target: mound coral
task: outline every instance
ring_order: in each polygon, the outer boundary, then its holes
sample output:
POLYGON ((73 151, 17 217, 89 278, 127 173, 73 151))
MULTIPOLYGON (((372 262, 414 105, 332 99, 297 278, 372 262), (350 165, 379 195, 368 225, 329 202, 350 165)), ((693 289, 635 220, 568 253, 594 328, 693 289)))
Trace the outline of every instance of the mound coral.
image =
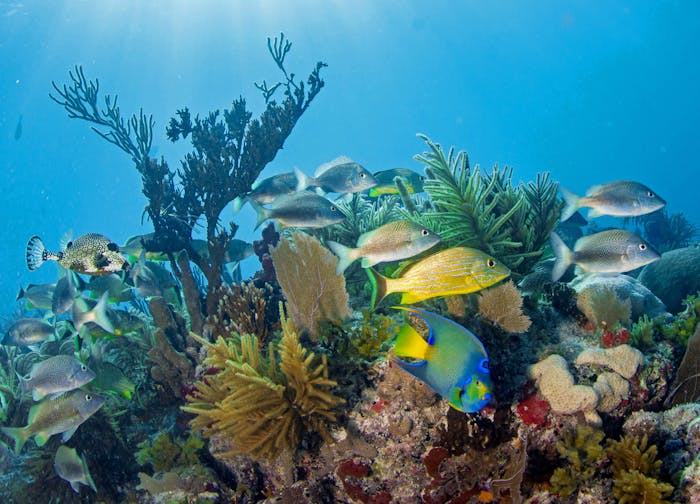
POLYGON ((317 337, 319 332, 319 323, 323 321, 339 322, 350 316, 349 297, 345 288, 345 277, 335 272, 338 258, 322 245, 318 239, 302 232, 292 232, 290 238, 283 237, 276 247, 271 247, 270 251, 279 283, 286 298, 289 311, 297 325, 309 331, 312 337, 317 337))
POLYGON ((644 356, 640 351, 628 345, 619 345, 612 348, 601 349, 595 348, 590 348, 585 350, 578 355, 576 359, 576 365, 594 365, 606 367, 614 371, 626 379, 632 378, 644 361, 644 356))
POLYGON ((562 203, 557 198, 558 185, 552 181, 547 173, 538 175, 536 181, 514 186, 511 181, 512 169, 494 167, 490 173, 482 173, 478 167, 471 169, 467 155, 463 150, 455 155, 453 147, 446 156, 441 146, 433 143, 426 135, 419 135, 428 145, 429 151, 414 158, 426 165, 427 178, 424 185, 434 210, 406 217, 417 219, 424 225, 440 234, 446 247, 463 246, 476 248, 497 257, 515 274, 526 274, 541 257, 545 245, 549 240, 549 234, 556 224, 562 203))
POLYGON ((207 374, 195 384, 194 391, 188 399, 190 404, 181 409, 197 416, 191 422, 193 430, 201 429, 206 437, 220 434, 229 437, 233 444, 232 450, 225 454, 248 454, 255 458, 274 458, 285 449, 295 449, 304 433, 314 432, 328 439, 325 423, 336 419, 335 408, 344 401, 330 392, 336 383, 328 378, 326 356, 322 355, 320 364, 313 354, 299 343, 299 332, 293 321, 285 316, 283 307, 280 303, 280 316, 283 335, 277 344, 270 343, 266 357, 261 351, 259 339, 252 335, 235 335, 229 339, 220 338, 213 344, 201 338, 193 336, 208 349, 204 363, 214 374, 207 374))

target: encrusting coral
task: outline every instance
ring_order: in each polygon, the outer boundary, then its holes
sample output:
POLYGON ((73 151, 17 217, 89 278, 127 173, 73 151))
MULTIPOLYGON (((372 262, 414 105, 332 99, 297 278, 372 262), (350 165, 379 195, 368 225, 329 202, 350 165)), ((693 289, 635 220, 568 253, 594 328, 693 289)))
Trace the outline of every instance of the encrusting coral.
POLYGON ((283 337, 275 344, 270 342, 266 356, 261 352, 259 339, 253 335, 235 335, 227 339, 219 337, 215 344, 193 335, 208 350, 204 363, 214 374, 206 374, 195 385, 187 406, 183 410, 196 415, 190 424, 195 431, 201 429, 206 438, 218 434, 229 437, 233 445, 229 454, 248 454, 255 458, 274 458, 286 449, 295 449, 304 433, 315 432, 325 439, 329 438, 325 423, 336 419, 335 408, 344 401, 330 392, 336 383, 328 378, 326 356, 322 355, 319 363, 314 354, 300 344, 298 330, 293 321, 285 316, 283 307, 280 303, 280 316, 283 337))
POLYGON ((292 232, 290 237, 283 237, 276 247, 271 247, 270 251, 279 283, 285 296, 289 312, 298 326, 307 330, 313 338, 318 337, 319 331, 319 323, 323 321, 340 322, 350 316, 349 297, 345 287, 345 279, 343 275, 336 272, 338 258, 321 244, 318 239, 302 232, 292 232))
POLYGON ((556 443, 558 454, 569 462, 566 466, 555 469, 550 480, 553 490, 564 496, 572 495, 594 478, 605 453, 601 443, 605 435, 602 431, 586 425, 580 425, 574 430, 564 431, 561 440, 556 443))
POLYGON ((558 185, 550 179, 548 174, 538 174, 536 182, 514 186, 511 181, 512 169, 494 167, 491 173, 482 173, 478 167, 471 169, 467 155, 463 150, 455 155, 452 147, 446 157, 441 145, 433 143, 426 135, 419 135, 428 145, 429 151, 414 158, 426 165, 426 179, 424 186, 434 209, 417 215, 408 213, 407 218, 417 219, 424 225, 441 235, 445 246, 466 246, 481 250, 498 258, 515 274, 526 274, 541 257, 545 245, 549 240, 549 234, 556 224, 560 213, 561 203, 557 197, 558 185))
POLYGON ((522 296, 512 280, 481 292, 478 299, 479 315, 493 322, 508 332, 519 333, 527 331, 531 324, 530 318, 524 314, 522 310, 523 300, 522 296))

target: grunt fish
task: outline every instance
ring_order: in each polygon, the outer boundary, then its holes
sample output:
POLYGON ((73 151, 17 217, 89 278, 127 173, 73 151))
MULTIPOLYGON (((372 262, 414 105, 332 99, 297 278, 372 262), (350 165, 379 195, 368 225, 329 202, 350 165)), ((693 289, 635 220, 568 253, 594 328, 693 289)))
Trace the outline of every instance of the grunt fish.
POLYGON ((569 249, 560 237, 554 232, 550 233, 551 242, 556 261, 552 270, 552 281, 557 281, 571 264, 575 264, 585 272, 608 273, 620 273, 633 270, 650 263, 660 258, 660 254, 648 243, 629 231, 618 229, 613 229, 582 237, 576 241, 573 251, 569 249))
POLYGON ((75 278, 75 274, 71 271, 63 268, 59 265, 61 272, 61 276, 57 282, 52 300, 52 312, 56 315, 67 313, 72 307, 75 298, 78 294, 75 278))
POLYGON ((89 310, 88 302, 85 298, 79 297, 74 300, 72 311, 72 319, 73 325, 78 332, 87 322, 93 322, 108 332, 114 335, 114 327, 107 314, 107 310, 108 292, 105 292, 95 306, 89 310))
POLYGON ((26 252, 26 260, 29 270, 35 270, 48 260, 56 261, 65 268, 80 273, 91 275, 104 275, 128 269, 128 263, 124 257, 119 255, 119 246, 101 234, 89 233, 67 243, 64 249, 56 253, 49 252, 42 241, 38 236, 33 236, 28 242, 26 252))
POLYGON ((491 286, 511 275, 509 269, 494 258, 476 249, 464 247, 454 247, 430 255, 408 266, 398 278, 386 278, 370 268, 367 270, 372 286, 372 309, 387 295, 394 292, 402 292, 401 304, 410 304, 434 297, 472 293, 491 286))
POLYGON ((432 247, 441 241, 441 236, 414 222, 405 220, 400 220, 385 224, 376 229, 363 234, 358 239, 356 248, 352 248, 333 241, 326 241, 327 245, 339 258, 336 270, 340 274, 355 260, 362 258, 362 267, 367 268, 381 262, 396 261, 414 256, 432 247))
POLYGON ((32 391, 33 401, 38 401, 47 395, 63 393, 83 386, 95 378, 95 374, 83 363, 71 355, 57 355, 32 365, 28 378, 23 380, 22 387, 25 392, 32 391))
POLYGON ((44 283, 42 284, 30 284, 25 288, 20 288, 20 289, 15 300, 25 299, 29 308, 35 309, 48 310, 52 310, 53 297, 55 290, 56 284, 52 283, 44 283))
POLYGON ((13 323, 8 329, 2 342, 3 345, 14 346, 19 346, 23 347, 37 345, 49 339, 54 333, 54 326, 36 318, 20 318, 13 323))
POLYGON ((310 177, 306 175, 297 168, 293 169, 298 182, 297 191, 303 190, 309 187, 317 187, 326 192, 341 193, 354 193, 369 189, 377 185, 377 181, 372 174, 359 164, 344 156, 342 156, 330 162, 322 165, 315 172, 314 177, 310 177))
POLYGON ((288 195, 279 197, 268 209, 254 201, 250 202, 257 214, 256 230, 265 220, 274 219, 284 227, 320 228, 343 221, 346 217, 333 202, 319 195, 309 191, 301 191, 288 195))
POLYGON ((134 292, 130 285, 125 283, 121 276, 114 274, 109 275, 95 276, 90 279, 85 288, 91 298, 95 299, 100 298, 103 294, 107 293, 109 302, 114 303, 128 302, 135 298, 134 292))
POLYGON ((33 435, 37 446, 43 446, 53 434, 62 434, 62 441, 66 442, 71 438, 79 426, 103 406, 105 399, 100 395, 80 390, 73 390, 56 398, 45 400, 33 406, 29 411, 28 424, 24 427, 2 427, 0 430, 15 441, 15 453, 19 453, 27 440, 33 435))
POLYGON ((251 190, 246 196, 247 199, 252 199, 263 205, 273 203, 278 197, 295 192, 298 184, 297 177, 294 172, 286 172, 269 177, 254 183, 251 190))
POLYGON ((79 484, 91 487, 96 492, 96 486, 90 474, 84 454, 79 456, 75 448, 70 448, 65 445, 61 445, 57 450, 54 460, 54 468, 57 475, 69 483, 75 493, 79 493, 79 484))
POLYGON ((412 170, 404 168, 394 168, 392 169, 375 172, 373 175, 377 181, 377 185, 368 190, 369 196, 375 198, 383 195, 398 194, 399 192, 394 180, 397 176, 402 179, 409 194, 424 192, 424 184, 425 177, 412 170))
POLYGON ((656 211, 664 207, 666 203, 664 199, 659 196, 646 186, 640 183, 632 181, 618 181, 599 185, 592 186, 582 198, 563 188, 560 188, 565 202, 565 206, 561 214, 560 220, 565 221, 575 213, 578 208, 589 207, 588 218, 593 218, 603 215, 608 215, 622 217, 629 217, 642 215, 656 211))

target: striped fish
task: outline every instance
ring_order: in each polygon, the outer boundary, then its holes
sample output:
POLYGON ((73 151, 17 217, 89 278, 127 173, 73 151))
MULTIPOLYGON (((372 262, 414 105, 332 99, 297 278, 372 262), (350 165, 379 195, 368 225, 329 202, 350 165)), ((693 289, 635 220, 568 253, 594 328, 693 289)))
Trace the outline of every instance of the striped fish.
POLYGON ((494 258, 476 249, 464 247, 455 247, 432 254, 407 267, 400 277, 391 279, 381 275, 371 268, 367 270, 372 286, 372 309, 388 294, 396 292, 402 293, 401 304, 411 304, 435 297, 465 294, 480 291, 510 276, 510 270, 494 258))

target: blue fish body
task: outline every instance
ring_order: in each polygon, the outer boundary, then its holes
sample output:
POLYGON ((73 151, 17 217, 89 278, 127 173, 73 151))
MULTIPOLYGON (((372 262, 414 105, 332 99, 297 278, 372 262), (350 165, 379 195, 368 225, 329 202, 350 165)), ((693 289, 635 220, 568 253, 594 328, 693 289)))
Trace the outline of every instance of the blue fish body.
POLYGON ((393 359, 401 368, 426 384, 437 393, 448 400, 451 406, 466 413, 478 412, 491 401, 493 388, 488 365, 488 357, 483 345, 473 333, 455 322, 434 313, 412 307, 395 307, 414 313, 430 328, 427 342, 410 324, 404 325, 398 335, 394 351, 397 356, 393 359), (408 362, 398 357, 409 357, 418 361, 408 362))

